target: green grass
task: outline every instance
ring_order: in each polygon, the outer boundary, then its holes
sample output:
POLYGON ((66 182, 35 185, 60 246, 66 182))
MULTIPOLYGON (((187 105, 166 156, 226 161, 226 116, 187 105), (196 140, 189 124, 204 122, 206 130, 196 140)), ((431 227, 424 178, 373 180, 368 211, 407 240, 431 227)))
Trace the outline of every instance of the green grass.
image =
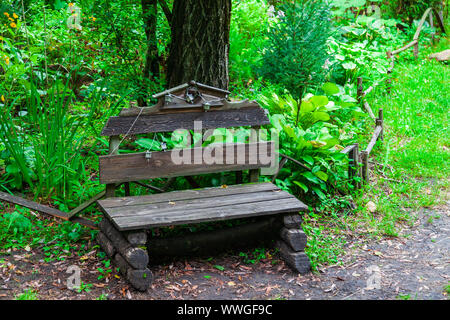
POLYGON ((444 291, 443 289, 444 294, 449 295, 450 295, 450 280, 446 286, 444 286, 444 291))
MULTIPOLYGON (((449 160, 448 110, 450 110, 450 71, 448 65, 426 59, 431 52, 441 51, 449 47, 448 40, 442 40, 436 48, 422 48, 419 59, 415 60, 411 52, 406 52, 397 61, 393 74, 393 87, 391 95, 387 94, 382 84, 367 98, 375 113, 382 107, 384 112, 385 128, 383 144, 378 141, 370 156, 370 161, 374 162, 376 168, 371 172, 372 182, 352 196, 357 209, 342 208, 346 201, 330 199, 330 205, 315 209, 314 213, 310 213, 304 224, 304 229, 308 236, 308 246, 306 250, 315 269, 322 264, 332 264, 339 263, 339 257, 344 252, 345 236, 360 236, 364 239, 377 238, 381 236, 408 236, 408 232, 401 232, 403 227, 414 222, 418 209, 443 204, 448 199, 449 175, 449 160), (369 200, 376 204, 376 210, 373 214, 366 207, 369 200)), ((368 145, 363 143, 362 148, 368 145)))
POLYGON ((73 255, 83 256, 90 249, 88 245, 89 240, 94 239, 96 232, 77 224, 67 221, 62 222, 58 220, 54 222, 39 214, 34 213, 28 209, 20 207, 5 206, 0 203, 0 254, 11 254, 17 250, 22 250, 29 251, 33 248, 40 248, 45 256, 44 259, 47 262, 65 260, 66 257, 73 255))
POLYGON ((15 298, 15 300, 38 300, 38 293, 35 291, 31 289, 27 289, 29 290, 25 290, 22 294, 17 295, 15 298))
MULTIPOLYGON (((403 221, 413 221, 412 211, 422 207, 430 207, 444 202, 447 193, 449 172, 449 149, 450 139, 448 134, 448 111, 450 107, 450 71, 447 65, 425 59, 431 50, 424 50, 418 61, 412 60, 407 52, 395 66, 393 76, 393 89, 391 95, 377 94, 370 102, 374 109, 383 108, 385 121, 385 139, 383 144, 374 149, 375 160, 380 164, 377 168, 377 181, 367 188, 367 194, 360 199, 362 203, 367 202, 371 198, 377 205, 377 213, 382 215, 378 222, 377 229, 386 235, 397 235, 396 224, 403 221)), ((433 50, 442 50, 442 44, 433 50)))

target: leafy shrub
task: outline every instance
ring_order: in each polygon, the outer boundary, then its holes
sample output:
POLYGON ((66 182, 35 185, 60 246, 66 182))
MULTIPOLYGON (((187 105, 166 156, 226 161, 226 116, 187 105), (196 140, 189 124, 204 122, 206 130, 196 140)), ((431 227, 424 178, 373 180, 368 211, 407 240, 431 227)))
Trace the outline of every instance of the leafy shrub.
POLYGON ((341 92, 339 87, 331 83, 326 83, 323 87, 324 92, 333 97, 334 101, 330 101, 327 96, 307 94, 303 100, 298 114, 298 101, 291 96, 281 97, 275 94, 260 97, 261 104, 271 112, 270 121, 279 133, 280 141, 280 152, 299 160, 308 166, 311 170, 301 169, 292 164, 287 165, 280 171, 280 175, 276 182, 281 188, 289 190, 295 194, 304 194, 312 192, 322 199, 326 199, 326 193, 335 188, 352 188, 347 180, 347 161, 345 156, 339 152, 342 148, 341 143, 351 141, 352 137, 347 135, 343 124, 347 119, 357 117, 363 113, 355 104, 356 100, 341 92), (299 120, 296 124, 297 112, 299 120), (346 115, 348 112, 351 116, 346 115))
POLYGON ((401 46, 405 40, 409 37, 396 27, 400 21, 390 18, 378 9, 372 10, 370 4, 375 1, 370 2, 363 0, 336 0, 332 2, 334 19, 338 21, 335 34, 330 38, 328 51, 330 55, 329 65, 328 63, 330 80, 343 85, 348 81, 355 82, 357 76, 363 76, 366 80, 370 80, 374 82, 382 80, 387 72, 388 64, 386 57, 385 52, 401 46))
MULTIPOLYGON (((48 198, 54 196, 68 202, 73 196, 78 200, 75 192, 79 187, 79 180, 89 180, 89 172, 86 168, 87 160, 83 151, 86 141, 98 133, 92 133, 89 129, 94 126, 94 122, 98 117, 97 113, 101 104, 101 97, 99 93, 95 93, 90 110, 77 114, 72 114, 70 109, 73 98, 67 87, 60 82, 56 82, 46 93, 32 86, 26 95, 27 109, 18 112, 14 111, 15 102, 0 104, 5 112, 0 113, 0 157, 5 167, 5 175, 10 179, 8 183, 9 188, 23 190, 27 186, 38 196, 48 198)), ((109 111, 99 118, 105 120, 118 106, 114 103, 109 111)))
POLYGON ((230 78, 233 86, 246 86, 255 81, 256 74, 256 70, 261 63, 261 57, 260 52, 262 48, 266 47, 267 40, 266 35, 269 25, 275 18, 270 16, 269 8, 265 3, 259 0, 234 0, 232 4, 232 10, 230 30, 230 49, 229 60, 230 78))
POLYGON ((332 26, 330 7, 325 1, 309 1, 302 3, 295 3, 282 5, 278 23, 272 24, 267 35, 268 39, 267 46, 263 51, 263 62, 260 72, 263 77, 275 83, 283 84, 296 99, 301 98, 306 87, 319 84, 324 78, 324 71, 323 67, 328 56, 326 49, 332 26))

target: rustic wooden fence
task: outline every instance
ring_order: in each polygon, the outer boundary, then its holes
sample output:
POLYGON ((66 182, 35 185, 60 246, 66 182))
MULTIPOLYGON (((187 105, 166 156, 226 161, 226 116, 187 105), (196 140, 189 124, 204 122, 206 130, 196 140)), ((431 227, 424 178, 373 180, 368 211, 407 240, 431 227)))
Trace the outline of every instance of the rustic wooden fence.
MULTIPOLYGON (((357 188, 361 187, 361 182, 369 182, 369 156, 378 140, 383 140, 383 133, 384 129, 383 120, 383 109, 378 109, 378 116, 375 116, 369 104, 365 99, 368 94, 374 90, 377 84, 374 84, 364 91, 362 77, 357 77, 357 95, 358 103, 363 106, 364 110, 368 113, 369 117, 374 121, 374 131, 366 149, 360 151, 359 143, 349 145, 340 152, 348 155, 349 163, 348 175, 351 180, 355 177, 360 177, 360 182, 355 183, 357 188)), ((434 22, 433 17, 435 17, 438 25, 442 32, 446 32, 443 21, 443 14, 432 8, 428 8, 423 14, 416 31, 411 42, 396 50, 387 52, 387 57, 390 62, 390 66, 387 71, 387 92, 391 93, 391 85, 392 81, 390 76, 395 64, 395 56, 409 48, 414 47, 414 55, 416 59, 418 58, 419 46, 419 38, 424 24, 427 18, 429 18, 430 27, 434 27, 434 22)), ((435 42, 435 34, 433 34, 432 41, 435 42)))
POLYGON ((357 92, 357 97, 359 104, 362 104, 372 120, 374 121, 374 131, 367 148, 359 152, 359 144, 357 143, 348 146, 340 152, 348 155, 349 163, 348 175, 350 180, 356 177, 362 178, 356 184, 357 188, 361 187, 361 182, 369 182, 369 156, 378 140, 383 140, 383 109, 379 109, 377 117, 374 115, 370 106, 364 98, 372 91, 373 91, 375 87, 374 85, 365 90, 363 88, 362 78, 358 76, 357 85, 358 83, 357 92))
MULTIPOLYGON (((431 27, 434 27, 434 21, 433 17, 435 17, 438 25, 442 32, 446 34, 445 26, 443 20, 443 13, 438 11, 434 8, 428 8, 422 16, 412 40, 412 41, 400 48, 393 51, 386 52, 387 58, 390 62, 390 66, 387 71, 388 76, 387 81, 387 92, 390 93, 392 80, 390 76, 393 70, 395 63, 395 56, 400 53, 412 47, 414 48, 414 55, 416 59, 418 59, 419 47, 419 38, 424 24, 427 18, 429 18, 429 23, 431 27)), ((435 33, 432 36, 432 42, 435 43, 435 33)))

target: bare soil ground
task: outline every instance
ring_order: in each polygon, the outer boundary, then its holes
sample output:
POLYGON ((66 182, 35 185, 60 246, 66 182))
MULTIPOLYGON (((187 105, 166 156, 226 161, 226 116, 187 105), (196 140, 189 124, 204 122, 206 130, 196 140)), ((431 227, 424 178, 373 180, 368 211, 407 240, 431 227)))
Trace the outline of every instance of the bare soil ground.
POLYGON ((433 209, 423 209, 416 213, 418 219, 413 227, 402 230, 408 237, 386 238, 379 240, 349 239, 346 252, 342 264, 321 268, 318 273, 299 276, 290 271, 277 257, 271 257, 254 264, 245 264, 237 253, 219 256, 210 261, 199 258, 151 267, 155 278, 152 286, 145 294, 134 290, 114 271, 107 279, 98 280, 99 273, 97 269, 102 266, 95 249, 83 257, 70 257, 65 261, 44 263, 43 254, 38 250, 14 252, 6 256, 0 256, 0 299, 12 299, 30 288, 36 291, 39 299, 95 299, 101 296, 113 299, 317 299, 448 299, 444 289, 450 279, 450 213, 448 202, 446 206, 433 209), (77 265, 82 269, 81 278, 84 283, 92 285, 89 291, 75 292, 67 289, 66 282, 69 275, 66 271, 70 265, 77 265), (222 266, 224 270, 216 269, 216 265, 222 266))

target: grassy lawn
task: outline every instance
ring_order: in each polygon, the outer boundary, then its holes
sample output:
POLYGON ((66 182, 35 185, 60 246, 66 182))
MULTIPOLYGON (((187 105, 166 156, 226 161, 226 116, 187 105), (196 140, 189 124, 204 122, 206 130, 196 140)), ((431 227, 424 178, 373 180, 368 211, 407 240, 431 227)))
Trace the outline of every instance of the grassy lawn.
POLYGON ((417 61, 411 59, 411 52, 403 53, 406 57, 396 64, 393 75, 393 88, 391 96, 379 93, 373 96, 371 103, 375 110, 383 108, 385 117, 386 131, 384 143, 375 149, 374 182, 367 188, 367 195, 362 196, 362 200, 376 199, 377 210, 383 217, 378 229, 383 233, 389 235, 397 235, 395 224, 402 220, 410 221, 413 216, 410 212, 421 207, 429 207, 444 203, 447 197, 449 170, 449 154, 448 111, 450 107, 450 72, 448 65, 426 59, 431 50, 440 52, 446 45, 442 41, 439 46, 432 49, 424 50, 417 61))
MULTIPOLYGON (((349 238, 361 236, 365 239, 376 238, 382 236, 407 236, 408 232, 402 233, 403 228, 413 224, 419 208, 441 205, 448 201, 449 171, 449 151, 448 112, 450 108, 450 71, 448 65, 434 61, 429 61, 426 57, 432 52, 437 52, 448 48, 448 40, 442 40, 436 47, 422 48, 418 61, 413 58, 412 50, 403 53, 398 59, 394 68, 391 95, 387 94, 384 85, 380 84, 367 99, 376 115, 378 108, 383 108, 385 122, 384 143, 378 141, 370 156, 371 182, 362 188, 353 199, 356 204, 356 211, 350 205, 352 200, 334 198, 310 215, 304 227, 309 236, 309 252, 315 265, 339 262, 339 257, 344 251, 343 246, 349 238), (375 206, 375 210, 370 211, 367 204, 370 200, 375 206)), ((368 144, 362 144, 363 149, 368 144)))

